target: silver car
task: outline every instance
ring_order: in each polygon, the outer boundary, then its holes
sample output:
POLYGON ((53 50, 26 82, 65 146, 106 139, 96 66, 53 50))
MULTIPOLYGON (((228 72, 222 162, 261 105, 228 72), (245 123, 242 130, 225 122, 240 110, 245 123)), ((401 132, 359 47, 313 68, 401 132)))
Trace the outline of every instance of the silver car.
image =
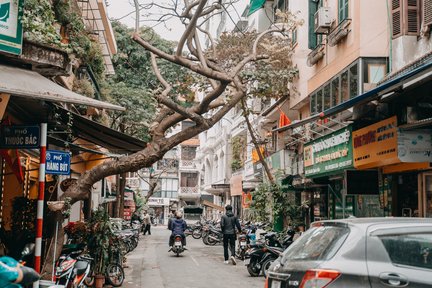
POLYGON ((358 287, 385 288, 392 287, 432 287, 432 219, 420 218, 348 218, 350 219, 321 221, 313 223, 311 228, 292 244, 270 267, 266 281, 266 288, 278 288, 299 287, 303 288, 336 287, 358 287))

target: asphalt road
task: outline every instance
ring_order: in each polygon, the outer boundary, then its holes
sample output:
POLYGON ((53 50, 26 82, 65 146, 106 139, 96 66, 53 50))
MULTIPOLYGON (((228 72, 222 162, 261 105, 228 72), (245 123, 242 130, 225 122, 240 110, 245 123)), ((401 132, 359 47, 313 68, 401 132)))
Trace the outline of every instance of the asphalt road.
POLYGON ((236 266, 223 264, 223 249, 221 245, 211 247, 203 244, 201 239, 197 240, 190 237, 187 238, 187 250, 180 257, 176 257, 172 252, 168 252, 168 240, 170 233, 164 226, 152 227, 152 235, 142 236, 138 247, 127 256, 127 264, 129 267, 125 269, 126 278, 122 287, 133 288, 137 287, 166 288, 202 288, 225 287, 232 288, 237 287, 260 288, 264 288, 264 277, 255 278, 249 275, 242 261, 238 260, 236 266))

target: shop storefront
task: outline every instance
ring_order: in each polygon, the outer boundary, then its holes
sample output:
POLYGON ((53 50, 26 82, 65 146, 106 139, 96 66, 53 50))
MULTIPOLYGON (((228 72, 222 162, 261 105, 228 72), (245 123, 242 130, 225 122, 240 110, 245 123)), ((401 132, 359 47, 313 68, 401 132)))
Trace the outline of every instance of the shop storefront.
POLYGON ((360 170, 373 169, 377 172, 378 184, 374 187, 369 187, 371 194, 378 193, 379 205, 384 211, 384 215, 388 216, 417 217, 430 217, 432 213, 432 194, 430 164, 432 160, 431 152, 432 148, 431 131, 423 129, 406 131, 397 126, 397 117, 394 116, 353 132, 354 158, 354 167, 360 170))
POLYGON ((313 180, 313 182, 302 194, 302 199, 308 200, 311 204, 311 221, 326 219, 342 218, 345 216, 354 214, 352 202, 352 197, 346 196, 345 177, 345 170, 353 168, 351 125, 305 144, 304 150, 304 166, 305 176, 313 180))
POLYGON ((150 199, 149 197, 147 204, 149 207, 149 212, 151 216, 152 216, 154 220, 152 221, 156 224, 166 225, 168 224, 168 220, 170 208, 170 199, 168 198, 161 198, 151 197, 150 199))

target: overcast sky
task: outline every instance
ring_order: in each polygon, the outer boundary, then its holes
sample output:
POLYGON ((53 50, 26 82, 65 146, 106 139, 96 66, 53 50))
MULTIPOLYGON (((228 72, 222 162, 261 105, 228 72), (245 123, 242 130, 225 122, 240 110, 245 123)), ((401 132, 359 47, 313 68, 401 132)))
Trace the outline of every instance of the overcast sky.
MULTIPOLYGON (((117 19, 122 18, 120 21, 130 27, 135 27, 135 19, 134 8, 131 4, 134 0, 107 0, 108 6, 108 16, 112 19, 117 19)), ((181 34, 184 30, 183 25, 177 20, 172 20, 165 25, 159 22, 159 24, 156 22, 147 22, 145 21, 141 22, 141 25, 150 26, 154 26, 155 31, 162 37, 169 40, 179 40, 181 34)), ((238 13, 242 13, 244 7, 249 1, 245 0, 241 0, 239 4, 236 4, 236 9, 238 13)), ((236 20, 238 19, 236 11, 231 11, 231 15, 236 20)), ((154 2, 151 0, 140 0, 141 4, 154 2)), ((165 3, 170 1, 162 0, 156 0, 155 2, 159 4, 165 3)), ((151 18, 156 18, 158 13, 160 14, 160 11, 156 10, 151 11, 156 16, 151 18)), ((149 18, 142 15, 149 12, 142 12, 141 21, 149 18)), ((227 23, 232 25, 232 21, 228 21, 231 23, 227 23)))

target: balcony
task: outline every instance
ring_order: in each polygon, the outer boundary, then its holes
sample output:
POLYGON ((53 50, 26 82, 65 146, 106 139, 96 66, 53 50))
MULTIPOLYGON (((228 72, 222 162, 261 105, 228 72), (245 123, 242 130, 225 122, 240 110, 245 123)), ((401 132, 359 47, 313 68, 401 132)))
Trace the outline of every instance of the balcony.
POLYGON ((194 160, 180 160, 180 169, 186 169, 190 170, 191 169, 196 169, 196 161, 194 160))
POLYGON ((132 189, 141 187, 140 186, 140 180, 137 176, 136 178, 127 178, 126 181, 126 186, 128 186, 132 189))
POLYGON ((179 198, 182 199, 196 199, 200 198, 200 195, 198 186, 194 186, 196 187, 180 187, 179 190, 179 198))

